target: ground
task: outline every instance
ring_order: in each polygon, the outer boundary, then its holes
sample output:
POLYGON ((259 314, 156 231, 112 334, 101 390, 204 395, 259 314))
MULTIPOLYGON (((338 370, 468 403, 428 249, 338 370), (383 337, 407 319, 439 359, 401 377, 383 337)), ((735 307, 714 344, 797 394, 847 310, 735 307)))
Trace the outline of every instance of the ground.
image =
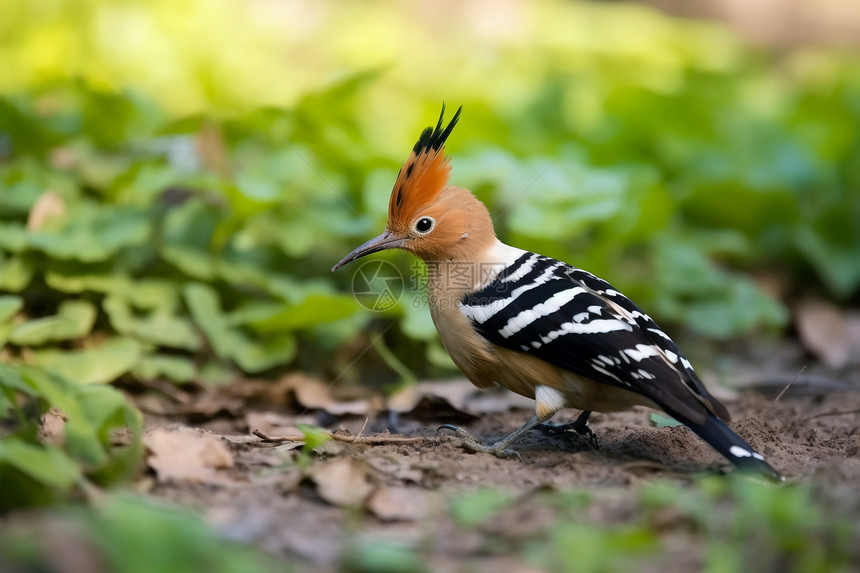
MULTIPOLYGON (((502 391, 478 394, 463 380, 419 385, 387 403, 402 413, 392 417, 373 396, 337 401, 326 386, 298 374, 273 383, 247 381, 191 402, 185 394, 139 402, 147 413, 148 472, 136 487, 148 495, 198 510, 227 537, 256 545, 305 569, 330 570, 362 552, 357 549, 379 543, 412 549, 433 570, 528 570, 536 560, 528 553, 535 540, 545 538, 569 509, 547 492, 586 492, 587 502, 572 502, 578 522, 622 529, 631 522, 641 523, 643 491, 661 480, 687 485, 707 474, 731 472, 729 465, 685 427, 667 426, 647 408, 593 415, 590 423, 599 440, 598 450, 577 434, 549 436, 535 430, 515 445, 523 461, 464 451, 456 438, 434 430, 441 423, 458 423, 477 436, 493 438, 511 431, 532 415, 527 402, 502 391), (303 453, 294 441, 265 442, 250 433, 256 430, 269 437, 302 437, 294 424, 308 422, 337 430, 337 440, 328 441, 312 453, 303 453)), ((855 486, 860 480, 860 400, 857 381, 816 366, 795 379, 788 391, 776 397, 794 377, 768 373, 766 364, 752 363, 742 368, 755 389, 715 391, 733 413, 732 427, 786 476, 788 483, 812 484, 820 503, 837 505, 849 519, 860 519, 860 497, 855 486)), ((639 569, 668 571, 700 568, 702 561, 701 541, 690 542, 690 520, 666 511, 649 514, 647 528, 658 531, 663 551, 637 562, 639 569)), ((555 420, 572 420, 578 412, 563 410, 555 420)))

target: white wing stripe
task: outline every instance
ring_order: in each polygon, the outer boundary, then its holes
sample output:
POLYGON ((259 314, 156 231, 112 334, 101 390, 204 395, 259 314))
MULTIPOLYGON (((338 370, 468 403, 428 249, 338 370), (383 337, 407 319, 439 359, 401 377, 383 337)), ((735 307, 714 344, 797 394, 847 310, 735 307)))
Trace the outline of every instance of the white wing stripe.
POLYGON ((533 253, 520 267, 518 270, 509 276, 503 278, 501 282, 514 282, 521 279, 529 272, 530 272, 538 260, 538 255, 533 253))
POLYGON ((508 320, 506 324, 499 332, 504 338, 508 338, 537 320, 543 317, 558 311, 563 306, 572 300, 578 295, 586 292, 584 288, 580 287, 575 287, 554 294, 544 302, 539 303, 532 308, 525 310, 508 320))
POLYGON ((513 289, 508 297, 496 300, 484 305, 464 305, 460 308, 466 316, 480 324, 482 324, 491 318, 497 313, 509 305, 521 295, 526 292, 537 287, 551 279, 553 272, 564 263, 557 262, 549 267, 531 283, 513 289))
POLYGON ((660 349, 653 345, 637 344, 636 348, 624 349, 619 352, 626 354, 635 361, 640 362, 646 358, 660 355, 660 349))
POLYGON ((658 328, 648 328, 647 330, 656 334, 671 342, 671 338, 668 335, 658 328))
POLYGON ((632 331, 632 326, 627 322, 615 319, 600 319, 585 323, 565 322, 559 329, 551 331, 545 336, 540 336, 543 342, 548 343, 566 334, 596 334, 612 332, 623 330, 632 331))

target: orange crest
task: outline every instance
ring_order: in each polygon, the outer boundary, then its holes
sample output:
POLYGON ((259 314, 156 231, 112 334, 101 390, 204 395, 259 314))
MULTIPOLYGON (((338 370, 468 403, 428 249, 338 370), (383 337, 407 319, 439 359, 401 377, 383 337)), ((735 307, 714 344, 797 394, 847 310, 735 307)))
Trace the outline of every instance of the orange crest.
POLYGON ((400 171, 390 198, 388 223, 390 228, 408 226, 411 220, 419 211, 432 203, 447 184, 451 167, 444 151, 444 144, 459 119, 462 105, 457 111, 448 125, 442 129, 445 108, 444 103, 436 128, 428 127, 423 131, 414 147, 412 152, 400 171))

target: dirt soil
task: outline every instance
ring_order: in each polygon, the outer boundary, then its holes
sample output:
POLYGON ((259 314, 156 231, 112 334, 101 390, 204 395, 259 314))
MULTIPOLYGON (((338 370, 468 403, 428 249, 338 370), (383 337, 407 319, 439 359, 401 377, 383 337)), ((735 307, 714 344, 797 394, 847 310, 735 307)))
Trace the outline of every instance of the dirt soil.
MULTIPOLYGON (((630 522, 639 486, 656 478, 686 482, 701 474, 732 470, 722 458, 684 427, 655 427, 645 407, 618 413, 592 415, 591 426, 599 439, 599 450, 574 433, 551 437, 534 430, 515 445, 523 461, 466 452, 455 437, 434 431, 440 423, 457 422, 478 437, 496 438, 516 428, 533 414, 522 401, 511 400, 512 409, 475 415, 442 399, 427 399, 395 419, 381 411, 367 416, 335 415, 285 402, 268 410, 235 398, 219 395, 205 413, 148 415, 150 467, 158 468, 155 432, 195 427, 192 437, 222 444, 222 462, 203 461, 207 472, 173 476, 150 470, 137 487, 149 495, 198 510, 227 537, 252 544, 309 570, 331 570, 364 541, 384 541, 419 549, 433 570, 465 570, 530 571, 518 555, 487 543, 489 538, 513 544, 544 534, 558 512, 530 501, 540 491, 585 488, 594 495, 582 518, 608 527, 630 522), (518 498, 517 503, 481 528, 464 528, 451 520, 450 497, 484 487, 499 488, 518 498), (292 425, 304 421, 339 430, 343 441, 360 435, 358 442, 329 441, 313 454, 302 455, 294 442, 265 443, 249 433, 261 428, 268 437, 298 434, 292 425), (394 421, 398 435, 385 431, 394 421)), ((860 394, 858 380, 823 376, 820 369, 799 378, 788 392, 773 401, 786 382, 758 385, 767 391, 717 392, 733 414, 733 427, 791 481, 811 483, 827 498, 852 508, 852 515, 860 515, 860 394)), ((684 543, 684 526, 661 527, 667 555, 641 564, 642 570, 691 570, 701 565, 695 552, 684 543)), ((555 422, 573 420, 578 412, 562 411, 555 422)), ((492 399, 505 400, 508 393, 491 394, 492 399)), ((465 381, 450 386, 462 389, 465 381)))

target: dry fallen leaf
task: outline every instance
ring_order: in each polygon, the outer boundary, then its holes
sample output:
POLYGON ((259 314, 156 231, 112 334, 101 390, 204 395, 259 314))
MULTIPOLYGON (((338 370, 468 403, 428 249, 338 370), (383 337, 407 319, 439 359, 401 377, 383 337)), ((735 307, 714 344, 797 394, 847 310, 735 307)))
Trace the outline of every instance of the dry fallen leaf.
POLYGON ((201 392, 193 397, 188 403, 179 402, 174 400, 166 400, 163 395, 149 394, 139 397, 136 401, 137 406, 146 413, 167 416, 184 416, 191 417, 196 420, 213 418, 219 415, 226 414, 232 416, 237 416, 244 410, 245 404, 241 399, 213 392, 201 392))
POLYGON ((443 401, 456 411, 475 416, 489 413, 502 412, 517 408, 533 408, 533 401, 509 391, 499 387, 481 391, 464 378, 445 381, 428 381, 408 386, 393 394, 387 399, 387 408, 392 411, 403 413, 412 412, 424 400, 443 401))
POLYGON ((259 402, 267 407, 282 410, 299 406, 299 410, 322 410, 336 416, 345 414, 368 415, 382 410, 384 404, 381 396, 364 387, 338 387, 300 372, 293 372, 275 381, 263 380, 246 380, 241 383, 228 386, 222 390, 227 394, 241 398, 245 402, 259 402))
POLYGON ((371 457, 367 461, 373 469, 382 474, 385 474, 403 482, 410 482, 416 484, 422 484, 424 476, 424 471, 408 463, 401 463, 386 457, 371 457))
POLYGON ((61 195, 53 191, 49 190, 41 194, 31 208, 28 215, 27 226, 28 231, 38 231, 44 224, 49 219, 63 216, 66 211, 65 203, 61 195))
POLYGON ((215 173, 222 176, 228 176, 231 170, 229 159, 223 135, 218 127, 210 123, 207 123, 200 128, 195 139, 195 145, 197 154, 207 171, 215 173))
POLYGON ((821 360, 827 367, 839 369, 847 364, 850 353, 847 325, 841 311, 834 305, 823 300, 808 298, 797 304, 794 308, 795 320, 800 338, 806 348, 821 360))
POLYGON ((465 405, 468 397, 475 392, 476 388, 464 379, 443 381, 428 381, 404 387, 387 398, 387 408, 392 411, 404 413, 413 411, 422 400, 427 397, 443 400, 455 409, 465 413, 465 405))
POLYGON ((42 443, 59 446, 63 445, 65 441, 65 425, 68 419, 63 411, 55 407, 51 407, 40 419, 40 424, 38 430, 38 435, 39 439, 42 443))
POLYGON ((331 462, 320 463, 311 467, 308 472, 311 479, 316 485, 319 496, 324 500, 336 506, 356 506, 362 504, 370 494, 373 489, 369 468, 365 462, 351 457, 344 457, 331 462))
POLYGON ((295 393, 297 401, 306 408, 323 410, 335 416, 346 414, 363 415, 368 415, 380 409, 380 404, 374 404, 370 398, 363 398, 344 400, 335 398, 332 394, 332 389, 331 385, 309 377, 292 375, 291 379, 293 382, 292 389, 295 393))
POLYGON ((250 411, 246 413, 245 418, 250 433, 257 430, 268 436, 275 437, 302 436, 302 431, 297 428, 294 424, 294 418, 284 416, 274 412, 250 411))
POLYGON ((424 493, 421 489, 395 486, 382 486, 377 489, 368 500, 368 509, 378 518, 385 521, 418 521, 426 514, 426 507, 424 493))
POLYGON ((159 482, 176 481, 185 481, 209 483, 224 483, 227 479, 217 473, 217 469, 233 467, 233 457, 227 446, 212 434, 186 427, 175 429, 155 428, 147 432, 144 437, 144 443, 150 453, 146 463, 155 471, 159 482))

